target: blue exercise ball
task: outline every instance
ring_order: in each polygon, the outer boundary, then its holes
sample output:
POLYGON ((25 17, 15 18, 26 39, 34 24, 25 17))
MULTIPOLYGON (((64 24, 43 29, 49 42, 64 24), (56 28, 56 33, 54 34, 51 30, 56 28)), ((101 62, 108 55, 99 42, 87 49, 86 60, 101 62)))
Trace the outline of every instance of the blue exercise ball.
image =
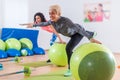
POLYGON ((45 54, 45 50, 43 48, 37 47, 33 49, 34 54, 40 55, 44 55, 45 54))
POLYGON ((31 49, 27 48, 23 48, 22 50, 21 48, 21 54, 24 56, 32 56, 33 55, 33 51, 31 49))
POLYGON ((0 59, 5 58, 9 57, 8 56, 6 52, 2 50, 0 50, 0 59))
POLYGON ((9 55, 7 56, 13 57, 17 56, 21 56, 21 54, 19 50, 15 49, 9 49, 5 52, 9 55))

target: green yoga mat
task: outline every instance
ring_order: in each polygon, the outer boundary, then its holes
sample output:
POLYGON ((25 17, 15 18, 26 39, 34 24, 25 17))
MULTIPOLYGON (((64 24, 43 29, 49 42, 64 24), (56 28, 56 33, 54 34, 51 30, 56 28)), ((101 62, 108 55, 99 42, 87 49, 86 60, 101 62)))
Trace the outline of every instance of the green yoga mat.
POLYGON ((46 61, 37 61, 37 62, 25 63, 19 64, 22 66, 27 66, 36 68, 39 67, 53 65, 50 63, 46 63, 46 61))
POLYGON ((66 70, 58 70, 60 71, 51 72, 47 73, 47 74, 35 76, 23 79, 24 80, 73 80, 75 79, 71 76, 72 77, 64 77, 63 74, 64 74, 66 70))
MULTIPOLYGON (((63 74, 64 74, 66 70, 58 70, 60 71, 51 72, 47 73, 47 74, 35 76, 23 79, 26 80, 75 80, 71 77, 64 77, 63 74)), ((36 68, 39 67, 48 66, 53 64, 49 63, 46 63, 46 61, 36 61, 38 62, 25 63, 19 64, 22 66, 27 66, 36 68)))

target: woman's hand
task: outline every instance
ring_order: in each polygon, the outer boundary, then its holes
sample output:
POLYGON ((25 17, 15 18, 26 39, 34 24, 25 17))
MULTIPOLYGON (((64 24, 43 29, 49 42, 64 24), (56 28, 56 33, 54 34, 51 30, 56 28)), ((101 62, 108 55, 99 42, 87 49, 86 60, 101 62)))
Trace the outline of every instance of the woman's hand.
POLYGON ((66 42, 62 41, 63 42, 59 42, 62 44, 66 44, 66 42))
POLYGON ((24 24, 18 24, 22 26, 27 26, 27 28, 32 28, 34 24, 35 23, 28 23, 24 24))
POLYGON ((62 44, 66 44, 66 42, 56 42, 62 44))
POLYGON ((32 28, 34 24, 35 23, 29 23, 31 24, 27 25, 27 28, 32 28))
POLYGON ((93 38, 92 39, 91 37, 90 42, 94 43, 103 44, 101 42, 93 38))
POLYGON ((65 44, 67 43, 63 41, 59 35, 58 37, 60 42, 58 43, 65 44))
POLYGON ((52 30, 53 30, 53 33, 55 33, 59 40, 59 42, 57 43, 66 44, 66 42, 64 42, 61 38, 59 34, 54 28, 52 25, 50 25, 52 30))

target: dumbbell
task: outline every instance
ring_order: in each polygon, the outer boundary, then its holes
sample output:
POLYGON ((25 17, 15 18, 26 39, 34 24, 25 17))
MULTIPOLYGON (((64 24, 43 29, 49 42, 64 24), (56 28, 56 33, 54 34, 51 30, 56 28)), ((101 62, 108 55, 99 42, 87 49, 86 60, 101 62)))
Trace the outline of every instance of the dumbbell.
POLYGON ((24 77, 25 76, 29 77, 31 75, 31 71, 30 67, 26 66, 25 66, 23 70, 21 71, 14 72, 5 74, 0 75, 0 77, 11 75, 16 74, 24 73, 24 77))
POLYGON ((0 62, 4 62, 13 61, 17 63, 18 63, 23 59, 17 56, 12 59, 6 60, 0 60, 0 62))

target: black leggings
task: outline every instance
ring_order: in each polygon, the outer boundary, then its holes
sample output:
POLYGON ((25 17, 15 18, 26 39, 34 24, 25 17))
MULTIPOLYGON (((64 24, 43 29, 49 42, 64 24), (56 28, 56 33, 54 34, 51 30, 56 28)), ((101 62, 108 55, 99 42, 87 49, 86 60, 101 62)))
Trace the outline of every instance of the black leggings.
MULTIPOLYGON (((70 40, 66 46, 66 51, 68 59, 68 67, 70 70, 70 59, 73 52, 72 53, 73 50, 81 40, 83 37, 83 36, 77 33, 73 35, 72 35, 70 40)), ((93 32, 85 31, 87 32, 91 35, 93 36, 94 33, 93 32)))

